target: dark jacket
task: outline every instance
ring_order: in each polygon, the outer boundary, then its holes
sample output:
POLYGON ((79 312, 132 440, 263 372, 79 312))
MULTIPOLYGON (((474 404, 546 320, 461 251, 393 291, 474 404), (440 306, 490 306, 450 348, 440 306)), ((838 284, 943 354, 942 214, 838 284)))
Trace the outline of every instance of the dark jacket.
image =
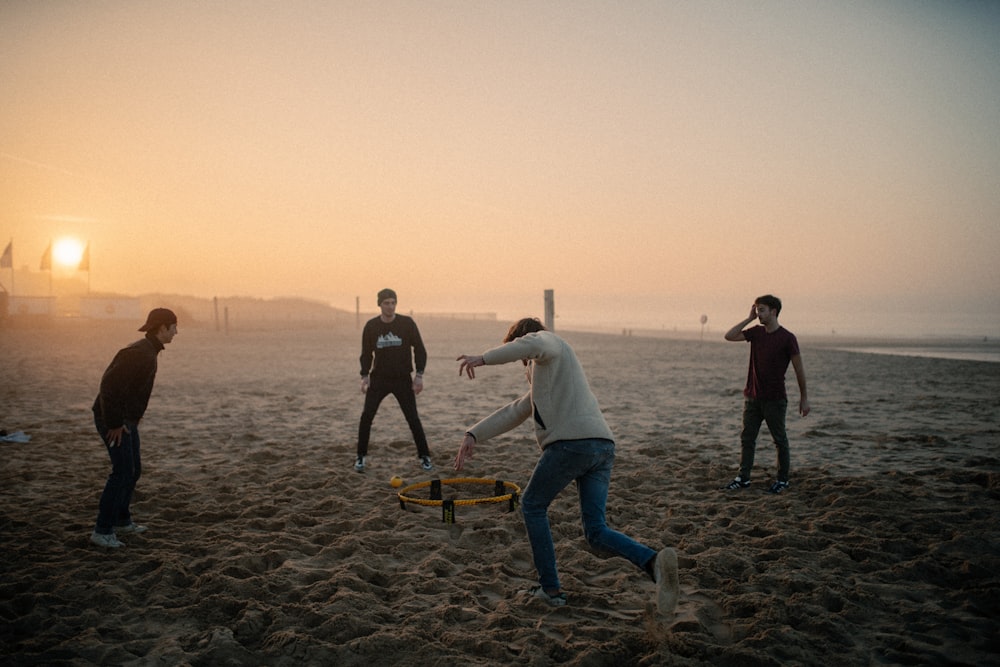
POLYGON ((121 427, 126 421, 137 422, 141 419, 147 407, 151 394, 157 369, 157 355, 165 347, 153 335, 148 334, 143 338, 120 350, 105 371, 102 377, 99 393, 93 405, 93 409, 98 418, 108 430, 121 427))

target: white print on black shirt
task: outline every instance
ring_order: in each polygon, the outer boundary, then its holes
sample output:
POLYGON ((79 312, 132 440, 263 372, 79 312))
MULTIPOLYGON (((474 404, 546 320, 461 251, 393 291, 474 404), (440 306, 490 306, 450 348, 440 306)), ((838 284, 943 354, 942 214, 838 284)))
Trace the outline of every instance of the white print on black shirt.
POLYGON ((377 349, 382 349, 390 347, 400 347, 402 344, 402 339, 390 332, 384 335, 380 335, 377 340, 376 345, 377 349))

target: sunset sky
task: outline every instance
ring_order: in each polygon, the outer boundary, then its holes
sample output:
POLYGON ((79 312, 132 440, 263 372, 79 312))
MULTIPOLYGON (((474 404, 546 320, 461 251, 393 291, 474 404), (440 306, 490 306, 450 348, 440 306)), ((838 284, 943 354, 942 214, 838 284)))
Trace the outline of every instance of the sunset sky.
MULTIPOLYGON (((771 292, 784 299, 783 324, 800 332, 1000 335, 1000 3, 973 0, 840 2, 654 2, 524 1, 42 2, 11 0, 0 4, 0 251, 13 239, 14 267, 36 270, 49 241, 67 238, 90 244, 90 290, 101 292, 307 297, 353 311, 356 297, 372 312, 379 288, 396 288, 401 311, 497 312, 502 319, 542 314, 543 289, 556 290, 557 325, 698 329, 702 313, 717 332, 743 319, 755 295, 771 292)), ((1 270, 0 282, 10 290, 11 269, 1 270)))

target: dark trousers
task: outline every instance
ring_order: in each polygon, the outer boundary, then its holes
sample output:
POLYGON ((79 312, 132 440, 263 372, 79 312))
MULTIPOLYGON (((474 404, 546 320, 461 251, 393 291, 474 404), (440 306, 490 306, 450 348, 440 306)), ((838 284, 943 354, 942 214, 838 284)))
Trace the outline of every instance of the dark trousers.
POLYGON ((411 379, 409 375, 398 378, 390 378, 370 377, 370 384, 365 396, 364 408, 360 420, 357 450, 358 457, 367 455, 372 424, 379 407, 384 398, 391 394, 395 397, 404 415, 415 441, 418 456, 429 456, 429 448, 417 410, 416 397, 413 391, 411 379))
POLYGON ((115 526, 126 526, 132 523, 130 505, 136 484, 141 475, 140 437, 137 424, 127 423, 128 433, 122 433, 121 444, 114 448, 107 444, 107 429, 95 413, 95 425, 110 458, 112 467, 99 501, 99 508, 95 531, 101 534, 111 534, 115 526))
POLYGON ((788 399, 768 400, 746 399, 744 403, 741 443, 740 477, 744 481, 749 481, 755 457, 756 440, 762 423, 766 423, 777 451, 777 480, 788 482, 790 467, 789 443, 786 432, 785 421, 788 399))

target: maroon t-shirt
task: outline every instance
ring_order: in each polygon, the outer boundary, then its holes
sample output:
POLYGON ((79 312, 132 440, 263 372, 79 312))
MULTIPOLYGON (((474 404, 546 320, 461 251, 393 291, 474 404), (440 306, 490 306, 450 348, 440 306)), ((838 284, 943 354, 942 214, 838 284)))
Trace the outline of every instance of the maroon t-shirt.
POLYGON ((760 400, 768 400, 787 399, 785 384, 785 373, 792 357, 800 354, 796 336, 782 327, 768 334, 764 326, 759 325, 743 331, 744 338, 751 344, 751 348, 747 382, 744 392, 745 397, 760 400))

